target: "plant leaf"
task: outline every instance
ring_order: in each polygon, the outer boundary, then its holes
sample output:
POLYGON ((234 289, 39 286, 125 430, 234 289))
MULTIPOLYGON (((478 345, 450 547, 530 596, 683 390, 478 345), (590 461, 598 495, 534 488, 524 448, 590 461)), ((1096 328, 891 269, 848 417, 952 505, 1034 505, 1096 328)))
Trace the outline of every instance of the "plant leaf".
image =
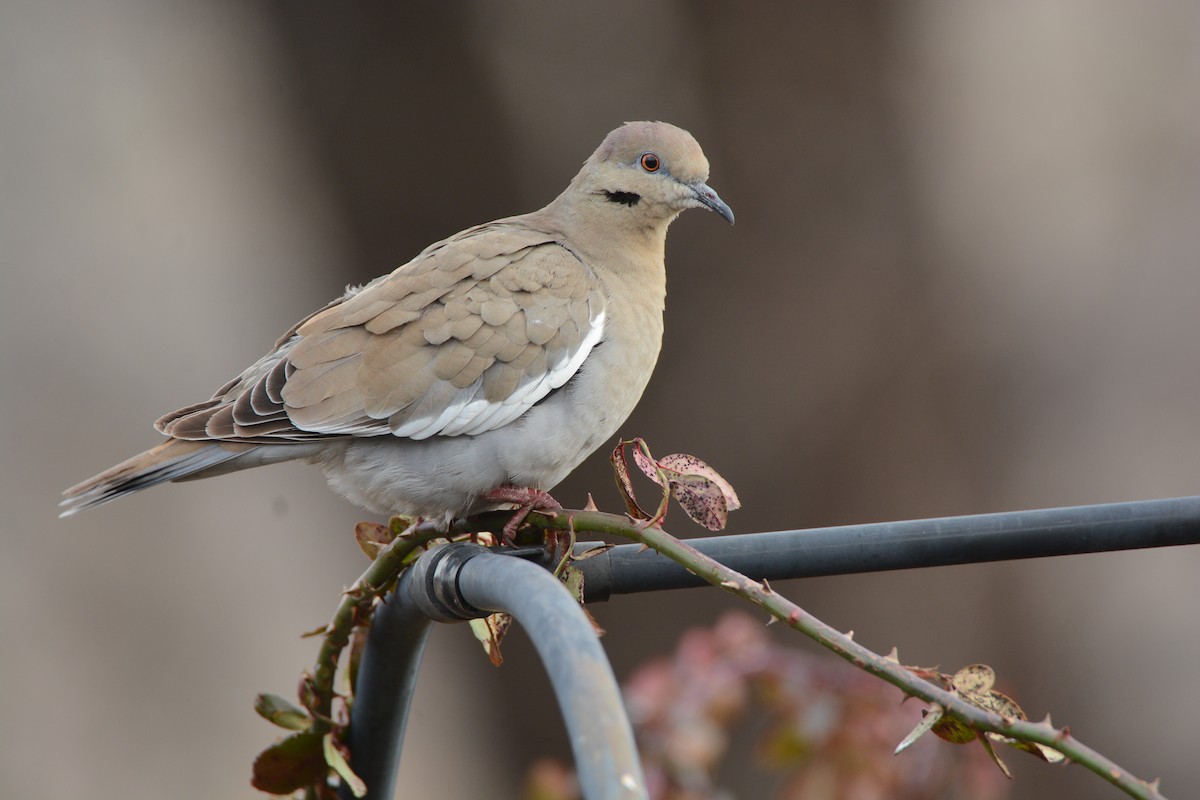
POLYGON ((935 705, 923 712, 923 718, 918 724, 895 748, 894 753, 898 754, 910 746, 922 736, 933 728, 943 718, 944 710, 939 706, 935 705))
MULTIPOLYGON (((977 707, 1009 719, 1026 720, 1027 715, 1015 700, 992 688, 996 678, 994 670, 986 664, 973 664, 959 670, 952 676, 942 673, 935 668, 905 666, 908 670, 953 692, 977 707)), ((1048 746, 1038 743, 1022 741, 991 732, 980 734, 968 725, 945 715, 931 729, 939 738, 956 743, 966 743, 978 738, 982 741, 992 758, 1005 775, 1011 777, 1009 770, 991 746, 991 742, 999 742, 1031 754, 1051 764, 1060 763, 1066 759, 1062 753, 1048 746)))
POLYGON ((286 795, 324 780, 329 770, 323 752, 321 737, 310 731, 306 731, 288 736, 260 753, 254 762, 251 782, 255 789, 278 795, 286 795))
POLYGON ((329 631, 329 626, 328 623, 300 634, 300 638, 313 638, 326 635, 329 631))
MULTIPOLYGON (((694 456, 686 454, 672 454, 660 459, 653 458, 644 440, 640 438, 622 442, 619 446, 619 467, 614 452, 614 465, 618 473, 618 485, 628 487, 628 493, 633 493, 623 447, 632 444, 634 461, 640 470, 655 483, 667 490, 693 521, 710 530, 721 530, 727 525, 728 511, 740 508, 740 501, 731 485, 710 466, 694 456)), ((660 519, 666 514, 665 498, 655 518, 660 519)), ((639 508, 642 518, 651 518, 639 508)))
POLYGON ((503 657, 501 651, 501 643, 512 623, 512 616, 498 611, 486 617, 469 620, 469 625, 472 632, 483 648, 493 666, 499 667, 503 662, 503 657))
POLYGON ((615 478, 619 492, 626 506, 628 514, 635 519, 649 519, 650 515, 643 510, 637 502, 632 482, 630 478, 627 460, 625 454, 625 447, 640 440, 629 441, 620 440, 614 449, 610 457, 610 461, 613 467, 615 478))
POLYGON ((410 516, 398 514, 390 518, 389 523, 390 532, 393 538, 401 535, 407 532, 420 521, 419 517, 410 516))
POLYGON ((271 723, 283 728, 296 731, 307 730, 311 725, 313 720, 308 713, 292 704, 282 697, 267 693, 261 693, 256 696, 254 709, 258 714, 271 723))
POLYGON ((356 627, 351 634, 346 672, 349 685, 348 699, 352 700, 357 691, 357 683, 359 671, 368 638, 370 627, 356 627))
POLYGON ((972 694, 986 692, 994 686, 995 680, 995 672, 990 666, 983 664, 973 664, 962 668, 956 672, 952 679, 952 686, 962 694, 972 694))
POLYGON ((355 797, 360 798, 367 794, 367 787, 361 778, 354 773, 346 759, 341 747, 336 743, 333 732, 328 732, 322 738, 324 762, 346 783, 355 797))
POLYGON ((658 463, 663 469, 672 471, 685 475, 697 475, 705 478, 718 486, 725 498, 727 509, 731 511, 740 509, 740 501, 733 487, 713 468, 705 462, 694 456, 686 454, 672 454, 659 459, 658 463))
POLYGON ((948 715, 942 717, 932 728, 933 733, 944 740, 954 743, 962 744, 974 741, 977 737, 976 730, 964 723, 948 715))
POLYGON ((581 606, 584 605, 584 575, 581 569, 571 566, 567 566, 564 570, 560 578, 570 592, 572 596, 581 606))
POLYGON ((659 486, 663 486, 663 481, 660 475, 660 470, 657 461, 650 455, 648 446, 641 438, 633 440, 635 445, 633 452, 634 461, 641 471, 659 486))
POLYGON ((356 523, 355 532, 356 540, 360 548, 372 561, 378 556, 379 552, 393 541, 395 537, 392 527, 368 521, 356 523))
POLYGON ((1012 774, 1007 766, 992 746, 987 736, 982 736, 978 738, 995 764, 1008 779, 1012 780, 1012 774))
POLYGON ((1051 764, 1062 763, 1067 758, 1064 754, 1048 746, 1034 742, 1028 742, 1012 739, 995 734, 989 734, 989 738, 993 738, 1015 748, 1029 753, 1051 764))
POLYGON ((727 523, 728 511, 725 495, 717 484, 705 477, 697 475, 679 475, 670 477, 669 486, 672 495, 684 511, 693 521, 707 529, 715 531, 724 529, 727 523))

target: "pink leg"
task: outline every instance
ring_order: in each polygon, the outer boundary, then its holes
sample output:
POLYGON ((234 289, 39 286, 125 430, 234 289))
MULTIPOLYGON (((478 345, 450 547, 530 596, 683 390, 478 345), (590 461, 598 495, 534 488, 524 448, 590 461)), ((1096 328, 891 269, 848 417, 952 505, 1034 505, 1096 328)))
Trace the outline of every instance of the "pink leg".
POLYGON ((509 485, 502 485, 489 491, 484 497, 487 501, 502 503, 512 503, 520 505, 513 516, 503 527, 501 542, 510 546, 514 541, 517 530, 531 511, 554 511, 563 508, 549 493, 539 489, 509 485))

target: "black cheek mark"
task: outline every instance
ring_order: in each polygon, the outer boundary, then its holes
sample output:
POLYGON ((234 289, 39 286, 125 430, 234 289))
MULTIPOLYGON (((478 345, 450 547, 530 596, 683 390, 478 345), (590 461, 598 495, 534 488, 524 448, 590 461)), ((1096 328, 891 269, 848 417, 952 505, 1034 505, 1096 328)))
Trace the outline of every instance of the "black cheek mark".
POLYGON ((635 193, 630 192, 618 191, 615 192, 607 191, 604 193, 609 201, 631 207, 635 205, 641 200, 641 196, 635 193))

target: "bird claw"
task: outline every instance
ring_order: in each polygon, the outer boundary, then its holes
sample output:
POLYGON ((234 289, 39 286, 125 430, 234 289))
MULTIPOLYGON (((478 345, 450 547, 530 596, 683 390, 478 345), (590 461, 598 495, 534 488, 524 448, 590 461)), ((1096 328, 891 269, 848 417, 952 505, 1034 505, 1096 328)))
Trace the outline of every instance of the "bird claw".
POLYGON ((518 507, 501 531, 501 544, 509 546, 513 545, 519 528, 532 511, 547 512, 554 512, 564 508, 547 492, 535 488, 511 486, 501 486, 490 491, 485 497, 488 501, 518 504, 518 507))

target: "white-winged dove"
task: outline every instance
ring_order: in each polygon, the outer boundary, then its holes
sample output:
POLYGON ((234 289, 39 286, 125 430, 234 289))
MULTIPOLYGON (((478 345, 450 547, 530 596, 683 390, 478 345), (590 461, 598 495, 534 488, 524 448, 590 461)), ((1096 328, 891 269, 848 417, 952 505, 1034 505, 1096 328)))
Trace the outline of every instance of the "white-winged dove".
POLYGON ((403 513, 444 520, 547 492, 616 431, 633 409, 648 382, 660 351, 666 283, 664 253, 667 226, 686 208, 706 207, 733 223, 733 212, 706 183, 710 166, 698 144, 688 132, 666 123, 634 122, 611 131, 561 195, 539 211, 473 227, 434 244, 398 269, 346 294, 305 319, 282 336, 271 351, 205 401, 163 416, 155 426, 168 440, 65 491, 63 517, 159 483, 205 477, 295 458, 320 465, 332 487, 352 502, 376 513, 403 513))

